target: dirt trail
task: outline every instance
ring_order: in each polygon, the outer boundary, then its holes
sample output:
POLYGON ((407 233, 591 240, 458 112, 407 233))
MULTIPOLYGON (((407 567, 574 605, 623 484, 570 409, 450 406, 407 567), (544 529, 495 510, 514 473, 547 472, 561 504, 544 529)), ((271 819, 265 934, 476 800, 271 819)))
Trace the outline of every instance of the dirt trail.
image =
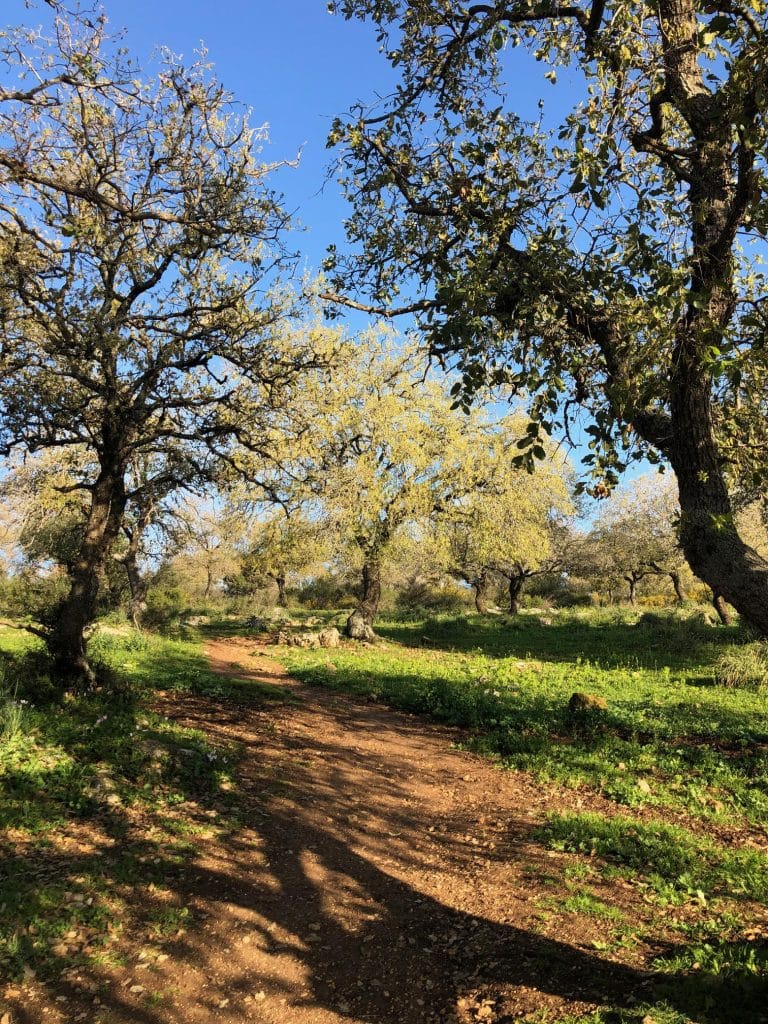
POLYGON ((262 710, 227 707, 196 698, 176 699, 165 711, 184 724, 203 727, 218 740, 236 739, 246 747, 239 780, 254 811, 254 824, 232 839, 213 842, 195 865, 196 891, 189 896, 194 918, 203 924, 190 930, 175 966, 173 1006, 142 1011, 132 1020, 175 1021, 251 1020, 273 1024, 408 1024, 412 1022, 503 1021, 547 1008, 554 1014, 586 1010, 606 999, 620 1001, 644 979, 630 967, 598 959, 584 933, 569 941, 542 935, 531 880, 543 867, 554 874, 561 865, 530 837, 552 797, 524 775, 499 771, 489 761, 451 749, 454 732, 371 704, 301 686, 264 652, 255 652, 249 641, 224 640, 210 643, 206 652, 216 672, 286 686, 300 703, 262 710))
POLYGON ((252 640, 211 641, 206 652, 216 672, 271 683, 290 689, 297 703, 252 707, 176 694, 160 699, 158 710, 183 724, 203 729, 217 742, 238 741, 245 751, 237 776, 246 804, 246 825, 234 833, 203 841, 176 887, 192 915, 184 934, 165 949, 170 956, 149 972, 132 963, 101 1005, 109 1024, 165 1024, 252 1021, 265 1024, 461 1024, 517 1021, 547 1010, 551 1019, 587 1010, 604 1001, 625 1004, 641 991, 647 977, 639 967, 613 962, 590 947, 601 936, 599 923, 553 932, 541 914, 542 872, 560 876, 567 857, 546 851, 531 833, 554 803, 578 805, 578 795, 540 786, 526 775, 497 770, 490 761, 451 748, 457 733, 369 702, 300 686, 264 651, 253 652, 252 640), (146 999, 149 985, 158 999, 146 999))

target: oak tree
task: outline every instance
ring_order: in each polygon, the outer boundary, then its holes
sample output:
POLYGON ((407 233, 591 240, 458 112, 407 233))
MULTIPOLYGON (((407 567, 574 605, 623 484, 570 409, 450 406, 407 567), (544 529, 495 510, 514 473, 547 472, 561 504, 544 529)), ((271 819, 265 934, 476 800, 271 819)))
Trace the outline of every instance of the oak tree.
MULTIPOLYGON (((337 0, 329 6, 347 18, 371 19, 378 25, 380 46, 401 76, 394 95, 336 122, 329 141, 342 144, 342 173, 353 207, 347 231, 354 250, 350 259, 330 256, 334 295, 368 291, 363 308, 414 313, 433 352, 455 362, 463 372, 460 399, 489 379, 527 393, 533 418, 545 430, 569 427, 577 410, 587 414, 596 494, 609 491, 629 458, 650 457, 671 463, 679 489, 681 546, 693 571, 736 606, 747 623, 768 634, 768 563, 740 535, 733 513, 729 466, 764 488, 768 470, 764 421, 766 368, 766 281, 755 257, 768 230, 765 111, 768 100, 768 12, 763 1, 577 0, 567 5, 527 0, 464 4, 451 0, 337 0), (533 75, 531 55, 552 84, 561 78, 571 112, 553 129, 539 108, 518 109, 517 75, 533 75)), ((522 453, 537 457, 538 438, 522 453)))
POLYGON ((146 76, 103 31, 103 24, 57 18, 52 39, 7 35, 3 56, 17 84, 0 92, 0 287, 4 328, 0 357, 0 451, 84 448, 91 468, 77 483, 88 498, 82 542, 70 570, 71 588, 47 639, 59 667, 87 684, 94 678, 86 657, 84 632, 95 611, 99 575, 121 531, 129 496, 129 467, 138 460, 153 460, 175 444, 185 448, 182 464, 203 472, 211 459, 231 460, 234 441, 260 446, 270 408, 286 405, 284 391, 311 356, 303 344, 292 345, 273 326, 285 316, 285 302, 268 291, 282 255, 281 240, 287 217, 268 183, 270 168, 258 155, 263 129, 254 129, 202 62, 186 69, 167 53, 153 79, 146 76))

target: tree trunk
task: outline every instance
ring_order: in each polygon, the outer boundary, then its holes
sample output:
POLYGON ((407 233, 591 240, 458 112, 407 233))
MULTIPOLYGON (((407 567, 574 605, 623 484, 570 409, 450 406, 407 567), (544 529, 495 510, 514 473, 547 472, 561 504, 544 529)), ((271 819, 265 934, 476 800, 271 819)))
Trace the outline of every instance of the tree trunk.
POLYGON ((670 571, 669 576, 672 582, 678 603, 683 604, 686 599, 686 595, 682 585, 680 574, 675 571, 670 571))
POLYGON ((490 588, 490 579, 487 572, 483 572, 473 580, 475 607, 478 614, 487 614, 488 610, 488 606, 487 601, 490 588))
POLYGON ((62 676, 71 678, 80 689, 92 688, 95 683, 95 675, 87 659, 85 631, 95 618, 99 583, 99 572, 104 566, 119 532, 125 505, 124 479, 119 469, 102 469, 91 493, 91 504, 80 550, 70 572, 71 584, 70 589, 59 610, 56 621, 46 641, 57 670, 62 676))
POLYGON ((145 502, 144 507, 140 508, 135 525, 131 528, 124 525, 123 530, 128 540, 128 548, 121 561, 125 568, 129 586, 130 596, 128 612, 130 618, 136 629, 141 629, 141 622, 147 607, 148 582, 139 570, 138 557, 141 539, 150 522, 152 513, 152 502, 145 502))
POLYGON ((348 619, 346 625, 346 635, 352 639, 365 640, 371 640, 375 638, 373 624, 381 598, 381 567, 378 558, 370 558, 365 561, 362 570, 362 594, 357 606, 348 619))
POLYGON ((630 605, 635 606, 636 604, 636 593, 637 579, 633 576, 624 576, 625 579, 629 585, 629 601, 630 605))
POLYGON ((673 395, 672 411, 674 432, 669 454, 678 482, 681 511, 680 543, 693 572, 739 611, 743 619, 762 635, 768 635, 768 562, 740 539, 735 525, 730 499, 719 459, 712 420, 709 383, 702 371, 689 370, 677 383, 673 395))
POLYGON ((510 601, 509 610, 511 615, 517 615, 520 610, 520 599, 524 590, 526 580, 524 574, 514 575, 509 577, 509 593, 510 601))
POLYGON ((722 625, 729 626, 732 624, 732 617, 729 612, 725 601, 721 594, 715 592, 713 595, 712 603, 719 616, 722 625))
POLYGON ((141 573, 138 567, 136 552, 131 552, 123 560, 130 589, 129 616, 136 629, 141 629, 141 622, 147 607, 148 582, 141 573))
POLYGON ((277 574, 272 577, 276 584, 278 589, 278 596, 277 605, 283 608, 287 607, 288 603, 287 599, 286 582, 286 577, 282 574, 277 574))

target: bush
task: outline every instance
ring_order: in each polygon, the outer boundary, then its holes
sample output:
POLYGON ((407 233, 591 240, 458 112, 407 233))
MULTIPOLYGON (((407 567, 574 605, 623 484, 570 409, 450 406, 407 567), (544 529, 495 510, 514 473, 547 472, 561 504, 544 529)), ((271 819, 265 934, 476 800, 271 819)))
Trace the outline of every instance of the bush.
POLYGON ((758 690, 768 686, 768 642, 755 642, 734 647, 722 654, 715 664, 715 681, 724 687, 758 690))
POLYGON ((178 623, 187 605, 186 596, 179 587, 169 586, 158 586, 149 588, 146 601, 147 605, 143 620, 148 627, 163 628, 178 623))
POLYGON ((25 724, 25 709, 24 704, 18 697, 18 685, 10 679, 9 666, 0 662, 0 747, 9 747, 24 734, 25 724))
POLYGON ((26 573, 6 579, 0 591, 0 612, 14 618, 29 619, 44 625, 50 625, 55 622, 60 605, 66 596, 70 585, 66 576, 62 575, 39 576, 26 573))
POLYGON ((354 608, 357 603, 357 598, 354 592, 354 585, 347 576, 328 573, 317 577, 304 585, 298 593, 298 600, 303 606, 314 610, 327 610, 345 608, 354 608))
POLYGON ((459 614, 467 610, 469 599, 469 592, 454 585, 447 585, 443 587, 437 587, 423 581, 411 581, 398 591, 395 600, 395 608, 400 611, 412 612, 459 614))

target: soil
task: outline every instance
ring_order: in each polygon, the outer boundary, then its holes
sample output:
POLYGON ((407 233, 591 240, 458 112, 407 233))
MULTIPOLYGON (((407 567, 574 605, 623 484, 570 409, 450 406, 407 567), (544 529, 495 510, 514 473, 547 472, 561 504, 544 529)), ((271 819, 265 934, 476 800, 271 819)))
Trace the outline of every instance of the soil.
MULTIPOLYGON (((159 696, 157 709, 180 723, 203 730, 217 742, 241 744, 237 786, 245 803, 245 826, 231 832, 195 840, 197 851, 174 884, 175 897, 191 909, 190 921, 162 949, 134 950, 127 967, 105 972, 99 988, 74 975, 58 994, 32 987, 10 1003, 12 1024, 74 1021, 153 1024, 253 1021, 264 1024, 457 1024, 550 1019, 588 1012, 603 1003, 628 1007, 646 998, 651 975, 644 970, 654 951, 638 941, 613 953, 597 951, 607 927, 597 919, 546 911, 571 856, 547 850, 535 833, 549 811, 591 807, 608 810, 599 797, 540 783, 526 774, 500 770, 493 762, 455 748, 461 734, 370 702, 303 686, 247 638, 212 641, 206 650, 213 668, 222 674, 279 685, 290 691, 296 702, 254 707, 177 694, 159 696)), ((649 911, 628 881, 594 881, 604 902, 627 908, 635 922, 649 911)))

